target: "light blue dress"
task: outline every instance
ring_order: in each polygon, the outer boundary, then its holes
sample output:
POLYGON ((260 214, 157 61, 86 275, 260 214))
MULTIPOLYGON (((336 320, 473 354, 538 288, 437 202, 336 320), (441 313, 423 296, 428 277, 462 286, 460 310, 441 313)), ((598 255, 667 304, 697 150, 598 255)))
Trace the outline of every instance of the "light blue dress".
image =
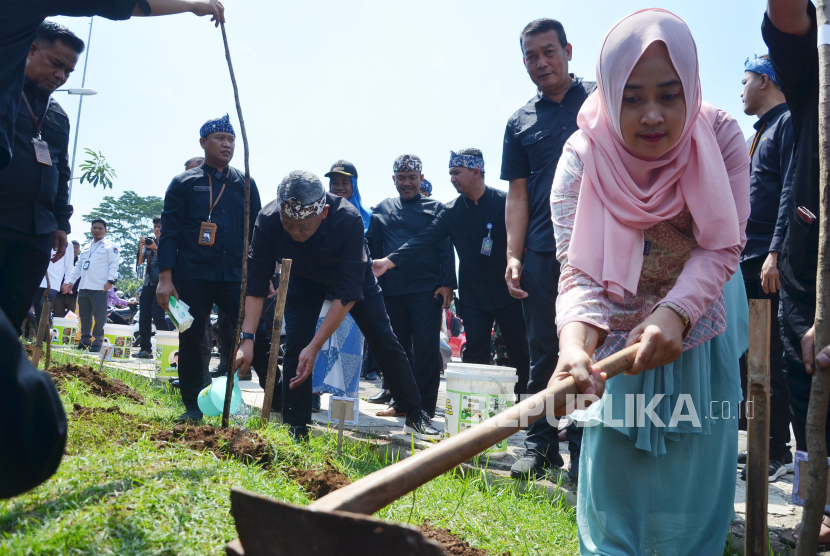
POLYGON ((723 289, 727 331, 686 352, 675 362, 635 376, 618 376, 609 380, 603 400, 574 415, 592 425, 584 429, 578 486, 577 513, 581 555, 646 556, 719 556, 723 553, 729 525, 734 514, 734 505, 739 403, 742 399, 739 374, 739 357, 748 347, 748 306, 740 268, 723 289), (655 420, 636 410, 636 394, 643 394, 645 406, 658 394, 665 395, 654 407, 655 420), (658 418, 666 427, 654 426, 658 418))

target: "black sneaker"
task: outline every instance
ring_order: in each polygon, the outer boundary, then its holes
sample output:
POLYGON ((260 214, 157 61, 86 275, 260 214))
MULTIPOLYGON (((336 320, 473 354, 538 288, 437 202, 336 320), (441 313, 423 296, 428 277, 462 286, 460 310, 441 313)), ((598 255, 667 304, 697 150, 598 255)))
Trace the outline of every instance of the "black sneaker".
POLYGON ((387 393, 385 389, 381 389, 378 393, 366 400, 369 403, 383 405, 389 404, 392 399, 391 393, 387 393))
POLYGON ((321 395, 319 394, 312 394, 312 413, 316 413, 321 411, 321 395))
POLYGON ((737 465, 738 469, 742 469, 745 467, 747 460, 747 451, 743 451, 738 453, 737 460, 737 465))
MULTIPOLYGON (((769 465, 769 473, 768 482, 775 482, 778 478, 783 476, 787 474, 787 469, 784 464, 777 460, 770 460, 769 465)), ((747 467, 745 466, 741 472, 741 480, 746 481, 747 467)))
POLYGON ((441 433, 431 425, 431 420, 425 411, 419 409, 412 411, 407 415, 403 432, 406 434, 410 434, 421 440, 429 440, 438 441, 441 437, 441 433))
POLYGON ((80 342, 74 346, 73 345, 74 349, 82 350, 86 350, 90 348, 91 347, 87 344, 85 344, 80 342))
POLYGON ((307 425, 294 425, 290 427, 289 432, 292 440, 296 443, 307 443, 309 440, 309 436, 310 434, 307 425))
POLYGON ((535 450, 526 450, 522 457, 513 464, 511 468, 511 477, 516 479, 543 478, 549 469, 564 467, 564 461, 558 452, 551 453, 552 458, 547 458, 535 450))
POLYGON ((101 346, 93 346, 89 348, 89 353, 100 353, 101 350, 101 346))
POLYGON ((153 355, 148 351, 144 350, 142 350, 138 353, 132 355, 134 356, 131 357, 142 359, 153 359, 153 355))
POLYGON ((198 409, 188 409, 187 411, 176 418, 175 421, 178 423, 186 423, 195 424, 201 422, 203 416, 202 412, 198 409))
POLYGON ((570 466, 567 475, 570 480, 574 482, 578 481, 579 470, 580 454, 579 449, 574 451, 570 451, 570 466))
POLYGON ((380 379, 380 377, 377 372, 373 371, 371 371, 365 375, 364 380, 369 381, 376 381, 380 379))

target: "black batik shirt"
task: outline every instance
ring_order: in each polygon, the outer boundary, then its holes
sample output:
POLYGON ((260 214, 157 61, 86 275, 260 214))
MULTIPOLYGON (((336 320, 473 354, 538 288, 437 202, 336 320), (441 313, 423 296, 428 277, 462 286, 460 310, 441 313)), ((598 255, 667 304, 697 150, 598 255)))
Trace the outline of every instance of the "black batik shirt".
MULTIPOLYGON (((225 173, 205 164, 187 171, 175 177, 166 191, 161 219, 162 228, 158 252, 159 271, 172 268, 175 275, 194 279, 216 281, 242 281, 242 257, 244 245, 244 196, 245 178, 242 172, 231 167, 229 177, 225 178, 225 173), (210 198, 210 184, 208 172, 212 178, 213 201, 217 202, 223 183, 228 185, 210 216, 210 221, 217 225, 214 244, 210 246, 198 244, 201 224, 208 221, 210 198)), ((262 206, 255 181, 250 178, 250 234, 262 206)))
MULTIPOLYGON (((438 201, 419 194, 410 200, 403 200, 400 196, 386 199, 374 207, 366 238, 372 257, 378 259, 388 256, 429 226, 432 222, 445 207, 438 201)), ((429 291, 433 292, 439 287, 449 287, 456 290, 455 260, 451 242, 447 238, 424 252, 406 273, 393 270, 382 276, 379 282, 385 296, 402 295, 429 291)))
POLYGON ((70 231, 69 220, 73 211, 68 202, 68 183, 70 175, 68 160, 68 147, 70 128, 68 116, 54 98, 49 104, 49 97, 44 94, 37 94, 33 83, 27 81, 24 91, 37 120, 43 119, 41 130, 42 139, 48 144, 52 166, 41 164, 37 161, 32 140, 37 134, 35 125, 23 100, 19 94, 14 108, 18 113, 14 135, 14 157, 12 163, 0 171, 0 233, 6 232, 36 235, 52 233, 57 230, 70 231), (49 109, 43 120, 48 103, 49 109))
POLYGON ((357 209, 346 199, 327 193, 325 198, 330 210, 314 235, 305 242, 296 242, 282 226, 278 199, 272 201, 263 208, 256 222, 249 257, 247 295, 265 298, 269 293, 269 283, 274 274, 276 263, 286 259, 292 259, 291 276, 289 283, 290 293, 296 276, 326 287, 328 294, 346 304, 364 299, 364 294, 378 293, 377 283, 372 272, 371 261, 364 237, 363 221, 357 209))
POLYGON ((440 213, 426 229, 387 257, 398 266, 389 272, 399 271, 407 275, 418 263, 418 259, 424 254, 434 249, 449 236, 459 256, 459 294, 461 306, 470 306, 489 311, 506 306, 514 299, 509 294, 505 281, 507 237, 505 221, 506 192, 488 187, 476 204, 464 196, 460 196, 446 204, 446 209, 440 213), (488 236, 487 224, 493 225, 489 235, 493 244, 489 256, 482 253, 483 240, 488 236))
POLYGON ((585 82, 580 78, 573 78, 573 83, 561 102, 554 102, 540 92, 524 106, 518 110, 509 118, 504 135, 501 179, 507 181, 527 178, 529 217, 525 246, 535 251, 544 252, 556 251, 550 208, 550 194, 555 171, 565 143, 578 128, 576 118, 583 103, 596 88, 596 83, 585 82))
MULTIPOLYGON (((113 20, 124 20, 129 19, 136 5, 136 0, 0 0, 0 170, 8 165, 12 152, 15 122, 18 112, 18 103, 23 85, 27 55, 41 23, 48 17, 63 15, 76 17, 97 15, 113 20)), ((148 6, 144 4, 145 15, 149 15, 148 6)))
POLYGON ((779 31, 765 14, 762 26, 762 34, 769 49, 770 58, 790 110, 795 146, 791 165, 792 175, 786 178, 791 182, 787 206, 787 232, 777 261, 783 288, 795 299, 810 306, 815 306, 819 227, 819 147, 818 134, 819 68, 818 63, 816 9, 812 2, 807 2, 807 8, 812 24, 812 30, 805 36, 787 34, 779 31), (804 207, 817 217, 812 225, 797 215, 798 207, 804 207))

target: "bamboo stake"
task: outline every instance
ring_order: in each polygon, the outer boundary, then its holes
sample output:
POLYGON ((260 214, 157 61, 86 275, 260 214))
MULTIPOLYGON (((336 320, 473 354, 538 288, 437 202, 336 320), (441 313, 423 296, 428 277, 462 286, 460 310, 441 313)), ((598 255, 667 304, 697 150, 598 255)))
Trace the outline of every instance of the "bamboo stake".
POLYGON ((228 45, 224 22, 220 22, 226 57, 233 87, 236 106, 243 140, 244 152, 245 178, 244 231, 242 262, 242 281, 240 295, 240 303, 236 328, 231 345, 232 349, 230 353, 224 405, 222 417, 222 428, 228 428, 230 408, 230 402, 232 394, 234 369, 244 317, 244 309, 247 286, 247 277, 250 223, 250 183, 249 152, 247 136, 239 98, 239 94, 228 45))
MULTIPOLYGON (((804 556, 816 554, 826 499, 828 472, 826 436, 826 420, 830 390, 830 370, 822 370, 815 364, 814 369, 806 425, 808 456, 807 488, 800 532, 795 556, 804 556)), ((830 229, 828 205, 828 184, 830 180, 830 45, 818 45, 819 67, 819 136, 820 179, 818 272, 816 285, 817 301, 815 323, 815 354, 830 343, 830 297, 827 293, 830 289, 830 229)), ((826 0, 817 0, 817 23, 819 27, 829 23, 826 0)))
POLYGON ((771 305, 769 299, 749 299, 750 313, 747 398, 752 401, 753 415, 748 421, 747 430, 748 449, 746 488, 745 556, 766 556, 769 540, 767 531, 770 409, 770 351, 771 305))
MULTIPOLYGON (((44 299, 40 317, 37 330, 37 336, 32 358, 32 363, 36 369, 39 363, 42 352, 43 338, 48 327, 49 319, 51 312, 51 304, 48 298, 50 290, 50 281, 47 271, 46 275, 47 287, 44 293, 44 299)), ((51 352, 50 348, 51 344, 51 330, 49 330, 49 334, 47 338, 47 355, 44 368, 48 369, 50 361, 51 352)))
POLYGON ((288 286, 292 263, 292 259, 283 259, 280 274, 280 279, 275 301, 275 309, 273 322, 271 344, 264 397, 261 413, 261 424, 267 423, 270 417, 271 405, 273 398, 273 391, 276 379, 277 367, 279 353, 280 339, 288 286))

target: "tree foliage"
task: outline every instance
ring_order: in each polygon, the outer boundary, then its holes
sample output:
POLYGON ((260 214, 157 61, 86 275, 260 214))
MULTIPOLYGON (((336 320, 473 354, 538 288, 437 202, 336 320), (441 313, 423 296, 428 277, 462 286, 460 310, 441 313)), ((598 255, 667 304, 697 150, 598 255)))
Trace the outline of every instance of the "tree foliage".
MULTIPOLYGON (((121 257, 120 274, 122 279, 143 277, 143 269, 136 273, 135 265, 137 260, 138 241, 141 236, 147 236, 152 234, 152 219, 161 214, 163 207, 163 198, 152 196, 143 197, 132 191, 125 191, 118 200, 111 196, 105 196, 102 202, 88 214, 83 216, 84 221, 89 222, 98 218, 102 219, 107 222, 107 237, 119 246, 121 257)), ((91 241, 91 234, 86 233, 86 240, 91 241)))
POLYGON ((115 171, 109 164, 103 154, 99 151, 98 153, 86 147, 85 151, 90 158, 83 162, 80 167, 83 172, 80 178, 80 185, 86 181, 95 187, 100 183, 103 189, 112 188, 112 178, 117 177, 115 171))

